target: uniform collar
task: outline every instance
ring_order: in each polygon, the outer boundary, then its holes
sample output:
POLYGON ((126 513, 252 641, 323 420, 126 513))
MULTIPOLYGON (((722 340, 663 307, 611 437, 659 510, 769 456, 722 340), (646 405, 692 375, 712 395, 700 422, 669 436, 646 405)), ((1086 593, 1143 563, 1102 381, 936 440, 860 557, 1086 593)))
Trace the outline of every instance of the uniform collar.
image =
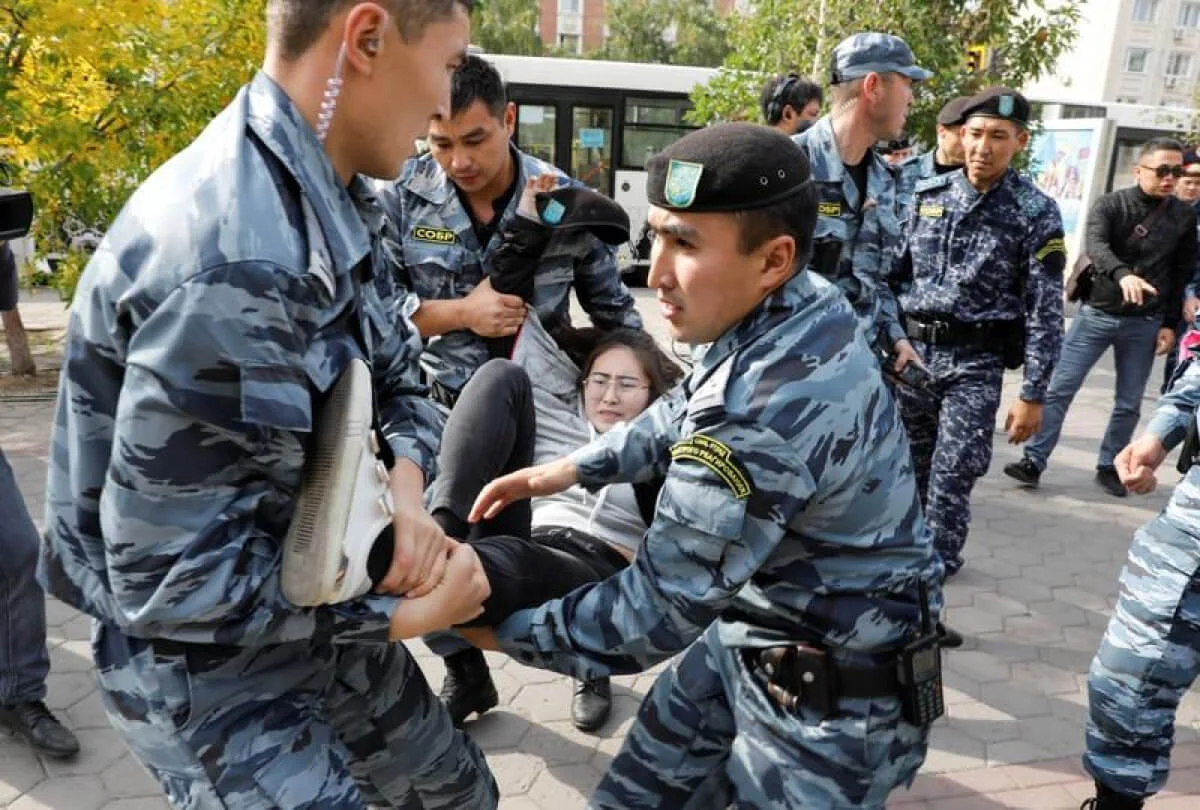
POLYGON ((813 289, 807 277, 807 271, 800 270, 782 286, 771 293, 753 310, 710 345, 695 365, 691 378, 698 384, 718 367, 725 360, 740 348, 750 343, 771 329, 781 320, 800 308, 813 289))
MULTIPOLYGON (((818 182, 835 182, 843 185, 847 203, 856 211, 861 209, 863 201, 859 200, 857 187, 847 173, 837 145, 831 116, 825 115, 805 132, 797 136, 797 143, 808 146, 811 177, 818 182)), ((866 197, 877 202, 892 178, 889 167, 880 155, 869 149, 863 158, 867 163, 866 197)))
POLYGON ((247 87, 247 125, 294 178, 320 225, 335 272, 347 272, 371 253, 371 233, 382 228, 383 216, 374 197, 361 177, 355 176, 348 188, 339 182, 328 156, 312 128, 280 86, 260 70, 247 87))
POLYGON ((1011 167, 1007 169, 1001 179, 986 192, 981 193, 968 181, 965 167, 954 173, 953 182, 959 193, 969 200, 973 200, 994 194, 1002 190, 1009 191, 1019 179, 1018 175, 1011 167))
MULTIPOLYGON (((411 193, 439 207, 458 195, 453 182, 442 168, 429 153, 416 159, 414 167, 404 186, 411 193)), ((527 173, 523 154, 510 142, 509 149, 515 163, 516 171, 517 192, 513 196, 519 198, 520 190, 523 189, 527 173)))

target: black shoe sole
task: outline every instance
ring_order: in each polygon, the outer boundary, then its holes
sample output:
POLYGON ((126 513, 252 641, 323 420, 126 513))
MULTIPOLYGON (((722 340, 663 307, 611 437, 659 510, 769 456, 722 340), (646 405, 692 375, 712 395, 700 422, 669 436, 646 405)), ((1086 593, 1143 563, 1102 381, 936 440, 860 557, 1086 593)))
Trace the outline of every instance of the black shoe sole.
POLYGON ((1038 488, 1041 479, 1030 479, 1022 473, 1015 473, 1006 467, 1002 470, 1006 476, 1015 481, 1024 487, 1034 489, 1038 488))

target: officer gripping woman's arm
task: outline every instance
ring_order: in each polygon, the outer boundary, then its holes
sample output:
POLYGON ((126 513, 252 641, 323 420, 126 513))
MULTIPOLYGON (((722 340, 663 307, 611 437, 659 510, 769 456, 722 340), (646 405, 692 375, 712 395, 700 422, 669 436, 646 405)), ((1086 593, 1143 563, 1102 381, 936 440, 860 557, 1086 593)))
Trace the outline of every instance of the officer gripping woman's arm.
POLYGON ((691 345, 709 344, 677 395, 571 457, 506 476, 483 490, 471 519, 487 516, 516 499, 555 492, 578 481, 590 487, 667 470, 654 519, 632 565, 605 580, 510 617, 493 631, 465 629, 463 635, 482 646, 497 646, 526 663, 584 677, 639 671, 688 647, 679 664, 659 677, 591 806, 599 808, 711 806, 852 806, 878 809, 892 788, 910 780, 924 755, 928 722, 901 708, 915 691, 901 688, 900 660, 917 643, 937 663, 932 621, 940 605, 941 568, 922 520, 905 433, 870 349, 860 338, 854 311, 837 288, 804 268, 816 218, 816 195, 802 151, 767 127, 727 124, 688 134, 649 163, 650 226, 656 234, 649 277, 674 337, 691 345), (766 752, 761 761, 748 762, 747 751, 766 752), (881 711, 878 728, 864 721, 881 711))

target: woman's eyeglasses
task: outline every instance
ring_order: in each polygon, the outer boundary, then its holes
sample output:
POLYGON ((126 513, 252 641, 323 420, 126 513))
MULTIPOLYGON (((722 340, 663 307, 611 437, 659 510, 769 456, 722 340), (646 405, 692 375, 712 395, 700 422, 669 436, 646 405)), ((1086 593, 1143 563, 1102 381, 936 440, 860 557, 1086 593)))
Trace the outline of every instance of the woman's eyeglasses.
POLYGON ((600 373, 592 373, 585 378, 585 386, 595 393, 605 394, 613 385, 618 396, 623 397, 637 391, 649 389, 648 385, 641 382, 636 378, 625 376, 616 376, 600 373))
POLYGON ((1185 172, 1181 165, 1160 165, 1156 167, 1151 167, 1139 164, 1140 168, 1153 172, 1158 179, 1165 179, 1168 175, 1178 179, 1183 176, 1185 172))

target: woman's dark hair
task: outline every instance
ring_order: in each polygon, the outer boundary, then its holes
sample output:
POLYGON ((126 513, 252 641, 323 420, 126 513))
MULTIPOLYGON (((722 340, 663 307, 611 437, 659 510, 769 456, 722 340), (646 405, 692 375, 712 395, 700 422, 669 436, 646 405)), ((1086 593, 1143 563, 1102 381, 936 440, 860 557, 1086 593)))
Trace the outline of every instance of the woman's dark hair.
POLYGON ((612 348, 626 348, 634 353, 649 381, 649 401, 652 402, 672 388, 683 375, 682 369, 664 353, 652 336, 641 330, 623 327, 607 331, 593 330, 577 330, 595 332, 597 337, 581 368, 583 369, 582 377, 586 378, 597 358, 612 348))

